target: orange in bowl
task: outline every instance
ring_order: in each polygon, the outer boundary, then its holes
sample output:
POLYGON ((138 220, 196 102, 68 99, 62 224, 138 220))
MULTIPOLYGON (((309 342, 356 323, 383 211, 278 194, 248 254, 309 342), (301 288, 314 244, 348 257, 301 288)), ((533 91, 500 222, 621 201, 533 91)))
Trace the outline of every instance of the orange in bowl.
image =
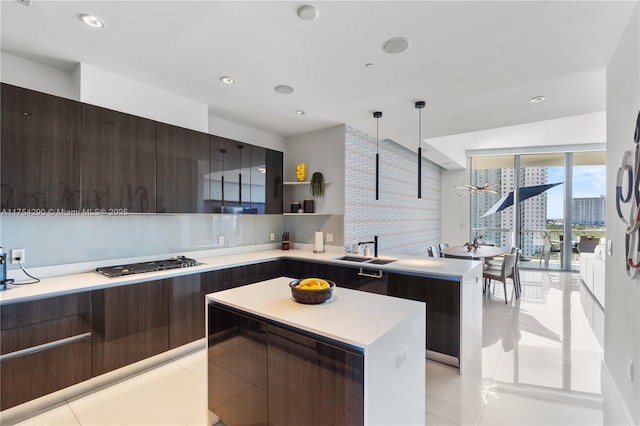
POLYGON ((325 302, 331 298, 333 290, 336 286, 334 282, 332 281, 319 278, 305 278, 294 280, 289 284, 294 300, 299 303, 308 304, 317 304, 325 302))

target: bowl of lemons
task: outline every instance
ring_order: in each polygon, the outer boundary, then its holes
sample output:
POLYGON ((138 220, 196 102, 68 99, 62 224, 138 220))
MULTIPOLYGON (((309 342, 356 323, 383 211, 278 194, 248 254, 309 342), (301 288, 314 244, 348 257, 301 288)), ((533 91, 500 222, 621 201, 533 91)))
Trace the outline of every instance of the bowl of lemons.
POLYGON ((291 289, 293 299, 298 303, 307 304, 318 304, 326 302, 331 298, 333 290, 337 285, 332 281, 319 278, 305 278, 292 281, 289 285, 291 289))

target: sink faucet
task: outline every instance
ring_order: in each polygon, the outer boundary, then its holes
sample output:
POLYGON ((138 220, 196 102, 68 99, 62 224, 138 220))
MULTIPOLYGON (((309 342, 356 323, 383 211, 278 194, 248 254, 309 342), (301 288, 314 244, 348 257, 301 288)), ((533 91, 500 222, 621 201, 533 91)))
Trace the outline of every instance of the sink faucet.
POLYGON ((357 246, 369 244, 374 244, 374 257, 378 257, 378 237, 376 234, 373 241, 368 241, 358 242, 357 246))

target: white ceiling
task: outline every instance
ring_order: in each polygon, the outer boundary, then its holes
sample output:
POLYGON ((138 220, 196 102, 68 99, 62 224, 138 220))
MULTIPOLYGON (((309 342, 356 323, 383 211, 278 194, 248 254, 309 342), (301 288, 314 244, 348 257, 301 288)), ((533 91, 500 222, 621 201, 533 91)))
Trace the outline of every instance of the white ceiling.
POLYGON ((80 61, 204 102, 213 115, 287 137, 346 123, 370 134, 377 133, 373 111, 382 111, 380 138, 389 138, 415 151, 418 144, 418 113, 413 104, 419 99, 428 102, 423 114, 423 138, 428 138, 596 112, 605 110, 605 68, 637 1, 310 1, 320 11, 316 21, 301 21, 295 11, 304 1, 56 1, 32 0, 30 8, 11 0, 1 1, 1 48, 4 52, 71 71, 80 61), (381 48, 384 41, 395 36, 408 37, 412 46, 400 55, 385 54, 381 48), (81 13, 95 14, 107 24, 100 31, 86 26, 78 18, 81 13), (279 95, 272 89, 282 83, 296 88, 292 95, 279 95), (230 86, 220 83, 220 76, 233 76, 238 83, 230 86), (531 105, 529 98, 544 94, 548 101, 531 105), (304 116, 295 115, 297 108, 308 112, 304 116))

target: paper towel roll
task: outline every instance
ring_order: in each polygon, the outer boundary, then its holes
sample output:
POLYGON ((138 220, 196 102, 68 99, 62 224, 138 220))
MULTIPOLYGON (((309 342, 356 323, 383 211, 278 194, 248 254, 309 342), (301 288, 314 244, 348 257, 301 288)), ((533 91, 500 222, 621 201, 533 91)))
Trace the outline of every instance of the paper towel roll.
POLYGON ((314 252, 317 253, 323 253, 324 251, 324 236, 322 231, 316 231, 315 234, 315 247, 314 252))

